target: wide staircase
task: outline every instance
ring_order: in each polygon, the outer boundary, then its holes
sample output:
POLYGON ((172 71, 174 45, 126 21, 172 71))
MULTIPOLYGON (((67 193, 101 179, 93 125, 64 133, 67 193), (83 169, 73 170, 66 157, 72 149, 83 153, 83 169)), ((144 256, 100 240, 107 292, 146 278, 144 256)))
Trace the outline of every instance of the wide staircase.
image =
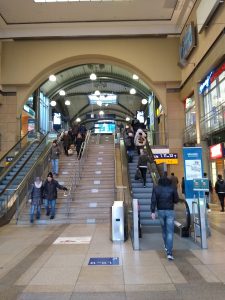
MULTIPOLYGON (((98 136, 94 135, 90 137, 90 141, 87 149, 88 153, 87 158, 81 171, 81 177, 74 192, 68 198, 68 194, 58 189, 58 196, 56 206, 56 212, 55 219, 51 220, 46 216, 44 207, 42 208, 42 212, 40 220, 35 220, 33 224, 52 224, 75 223, 79 224, 88 223, 108 223, 110 219, 110 207, 112 206, 114 199, 114 144, 114 139, 112 135, 102 135, 98 136)), ((60 184, 65 186, 70 189, 75 173, 78 168, 79 161, 77 159, 75 152, 70 156, 61 155, 59 163, 59 175, 56 179, 60 184)), ((27 201, 17 221, 18 224, 29 224, 29 213, 30 205, 27 201)))

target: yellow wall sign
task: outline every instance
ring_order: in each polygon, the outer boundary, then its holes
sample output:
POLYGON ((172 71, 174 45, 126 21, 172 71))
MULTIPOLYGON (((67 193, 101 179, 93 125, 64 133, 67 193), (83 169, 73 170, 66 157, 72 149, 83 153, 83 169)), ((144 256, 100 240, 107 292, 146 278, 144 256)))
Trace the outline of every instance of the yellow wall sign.
POLYGON ((178 159, 155 159, 156 164, 166 163, 167 164, 178 164, 178 159))
POLYGON ((178 154, 176 153, 168 153, 164 154, 154 154, 154 159, 157 165, 158 164, 164 163, 167 164, 178 164, 178 154))

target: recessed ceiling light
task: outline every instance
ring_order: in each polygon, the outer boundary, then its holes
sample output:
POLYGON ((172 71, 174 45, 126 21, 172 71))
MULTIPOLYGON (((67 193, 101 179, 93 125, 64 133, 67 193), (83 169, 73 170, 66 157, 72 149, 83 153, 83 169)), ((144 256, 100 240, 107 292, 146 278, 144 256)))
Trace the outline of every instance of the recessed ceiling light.
POLYGON ((133 78, 134 80, 138 80, 139 78, 139 76, 135 74, 133 74, 133 78))
POLYGON ((49 79, 51 82, 55 82, 56 80, 56 76, 52 74, 52 75, 49 76, 49 79))
POLYGON ((81 119, 78 117, 76 120, 77 123, 81 122, 81 119))
POLYGON ((60 96, 65 96, 66 94, 64 90, 60 90, 59 93, 60 96))
POLYGON ((97 90, 93 93, 97 96, 100 96, 101 94, 99 90, 97 90))
POLYGON ((136 95, 136 90, 133 88, 130 89, 130 94, 134 95, 135 93, 136 95))
POLYGON ((66 100, 65 102, 65 106, 66 104, 67 106, 71 104, 70 100, 66 100))
POLYGON ((55 105, 56 107, 56 101, 52 100, 50 103, 50 105, 54 107, 55 105))
POLYGON ((126 121, 129 122, 130 120, 130 118, 128 117, 126 117, 126 121))
POLYGON ((142 99, 142 101, 141 101, 143 105, 146 105, 148 103, 147 99, 142 99))
POLYGON ((104 115, 104 111, 99 111, 99 115, 104 115))
POLYGON ((96 80, 97 78, 96 74, 94 73, 93 72, 90 76, 91 81, 92 80, 96 80))

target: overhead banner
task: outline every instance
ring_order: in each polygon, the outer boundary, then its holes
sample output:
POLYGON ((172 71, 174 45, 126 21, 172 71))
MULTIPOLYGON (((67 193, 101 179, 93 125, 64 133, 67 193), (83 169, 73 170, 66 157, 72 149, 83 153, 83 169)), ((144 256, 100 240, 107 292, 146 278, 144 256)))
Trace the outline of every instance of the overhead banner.
POLYGON ((198 196, 194 190, 194 186, 193 181, 196 179, 202 179, 203 177, 203 171, 202 152, 202 148, 200 147, 184 147, 183 150, 183 155, 185 178, 185 195, 186 199, 193 199, 194 195, 198 196))

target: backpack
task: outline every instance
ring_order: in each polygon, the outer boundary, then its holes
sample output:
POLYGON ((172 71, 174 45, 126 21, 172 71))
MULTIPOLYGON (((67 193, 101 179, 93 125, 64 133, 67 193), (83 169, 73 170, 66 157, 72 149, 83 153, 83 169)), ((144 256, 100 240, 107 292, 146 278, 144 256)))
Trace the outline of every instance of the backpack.
POLYGON ((141 136, 138 138, 138 142, 141 144, 143 144, 145 139, 141 136))

